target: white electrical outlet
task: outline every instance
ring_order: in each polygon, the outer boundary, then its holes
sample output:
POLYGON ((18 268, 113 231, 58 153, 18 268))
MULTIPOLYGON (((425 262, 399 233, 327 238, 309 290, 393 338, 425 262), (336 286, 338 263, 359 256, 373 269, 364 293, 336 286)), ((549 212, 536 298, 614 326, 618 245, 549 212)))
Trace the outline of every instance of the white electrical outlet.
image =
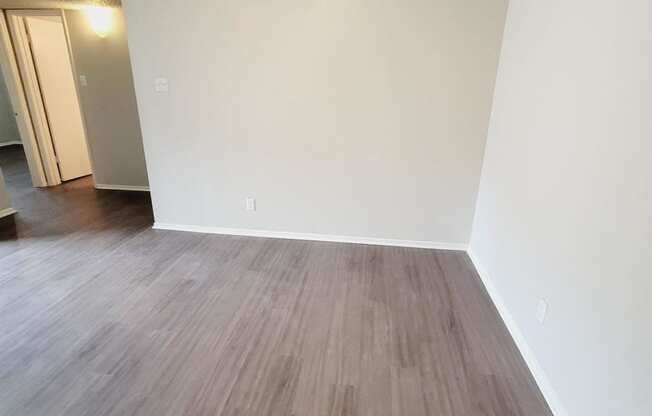
POLYGON ((168 80, 169 79, 160 77, 155 79, 154 82, 155 91, 161 93, 167 93, 169 90, 169 85, 168 80))
POLYGON ((539 323, 542 324, 544 323, 546 318, 548 307, 548 305, 546 301, 542 299, 540 299, 538 303, 536 315, 536 317, 539 323))
POLYGON ((256 211, 256 200, 253 198, 246 198, 246 210, 249 211, 256 211))
POLYGON ((80 80, 80 84, 82 87, 86 87, 88 84, 86 75, 81 75, 79 76, 80 80))

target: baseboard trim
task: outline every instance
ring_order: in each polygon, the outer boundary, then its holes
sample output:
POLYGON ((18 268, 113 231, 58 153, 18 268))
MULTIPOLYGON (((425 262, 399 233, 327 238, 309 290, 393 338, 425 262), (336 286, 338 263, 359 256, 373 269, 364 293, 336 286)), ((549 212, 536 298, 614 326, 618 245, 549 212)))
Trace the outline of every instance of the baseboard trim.
POLYGON ((11 140, 13 141, 8 141, 0 142, 0 147, 10 146, 13 145, 22 145, 22 141, 18 140, 11 140))
POLYGON ((13 208, 6 208, 1 210, 0 211, 0 218, 3 218, 14 214, 18 212, 13 208))
POLYGON ((96 189, 107 190, 134 191, 143 192, 149 192, 150 188, 147 186, 142 186, 122 185, 97 184, 95 186, 96 189))
POLYGON ((346 236, 322 234, 304 233, 276 231, 233 228, 213 227, 190 225, 174 224, 154 222, 153 229, 213 234, 256 237, 315 241, 348 243, 372 245, 448 250, 461 251, 465 251, 467 248, 466 244, 458 243, 446 243, 426 241, 404 240, 346 236))
POLYGON ((546 374, 526 340, 524 336, 503 300, 495 285, 490 275, 482 265, 473 250, 470 246, 467 253, 488 293, 510 333, 545 399, 552 412, 556 416, 568 416, 568 412, 561 402, 559 397, 546 374))

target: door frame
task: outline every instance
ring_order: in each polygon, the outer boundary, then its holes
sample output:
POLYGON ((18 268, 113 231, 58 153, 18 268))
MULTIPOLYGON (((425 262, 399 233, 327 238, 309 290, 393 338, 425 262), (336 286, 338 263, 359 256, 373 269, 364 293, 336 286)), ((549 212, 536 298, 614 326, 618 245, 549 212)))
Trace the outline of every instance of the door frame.
MULTIPOLYGON (((75 66, 64 9, 12 9, 3 11, 6 22, 2 19, 9 38, 9 50, 13 53, 16 66, 21 81, 19 91, 23 96, 31 122, 32 130, 32 136, 37 146, 24 147, 27 159, 37 163, 45 178, 45 184, 41 181, 33 181, 34 186, 54 186, 62 183, 44 104, 37 78, 37 74, 32 57, 27 55, 29 48, 29 40, 23 18, 30 16, 56 16, 61 18, 65 35, 68 54, 74 80, 73 84, 76 96, 81 112, 81 121, 92 174, 96 171, 89 143, 84 108, 82 104, 79 89, 77 83, 79 78, 75 66)), ((94 174, 92 180, 95 185, 94 174)), ((3 56, 0 60, 5 60, 3 56)), ((30 173, 32 169, 30 164, 30 173)))
POLYGON ((39 146, 34 129, 33 122, 29 109, 16 58, 6 19, 5 10, 0 11, 0 66, 7 89, 26 157, 32 181, 34 187, 44 187, 49 185, 40 154, 39 146))

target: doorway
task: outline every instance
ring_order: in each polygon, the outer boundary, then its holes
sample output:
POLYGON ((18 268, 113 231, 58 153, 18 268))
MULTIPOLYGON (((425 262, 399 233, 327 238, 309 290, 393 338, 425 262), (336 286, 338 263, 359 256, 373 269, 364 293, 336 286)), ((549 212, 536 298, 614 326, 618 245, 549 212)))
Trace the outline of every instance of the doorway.
POLYGON ((14 119, 21 143, 9 146, 4 154, 0 153, 0 210, 0 228, 6 224, 15 236, 49 231, 53 213, 60 210, 85 212, 92 207, 102 206, 109 193, 128 193, 149 191, 142 139, 123 14, 120 7, 95 7, 48 2, 57 9, 39 10, 24 10, 31 2, 26 1, 21 10, 0 9, 0 65, 11 103, 9 117, 14 119), (54 48, 59 51, 66 68, 55 75, 61 77, 45 86, 50 79, 43 69, 50 69, 49 59, 56 59, 48 55, 54 48), (56 123, 56 117, 71 120, 53 111, 63 108, 76 110, 76 122, 56 123), (57 48, 44 47, 37 37, 45 31, 45 42, 58 38, 57 48), (59 139, 77 137, 78 148, 59 139), (58 87, 69 85, 66 96, 47 85, 58 87))
POLYGON ((14 106, 17 124, 22 124, 21 140, 34 187, 53 186, 92 174, 92 166, 88 148, 85 128, 76 85, 65 20, 60 10, 7 10, 6 14, 6 26, 2 21, 4 51, 3 70, 7 85, 14 84, 12 102, 14 106))

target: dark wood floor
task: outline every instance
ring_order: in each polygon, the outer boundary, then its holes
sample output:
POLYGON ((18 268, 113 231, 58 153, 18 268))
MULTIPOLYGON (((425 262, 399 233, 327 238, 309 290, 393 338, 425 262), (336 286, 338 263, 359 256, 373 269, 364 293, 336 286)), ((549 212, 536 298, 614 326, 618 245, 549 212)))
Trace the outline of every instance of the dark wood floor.
POLYGON ((459 252, 193 234, 153 230, 150 203, 145 194, 93 190, 89 177, 49 190, 32 189, 21 152, 4 150, 0 159, 18 214, 15 221, 4 221, 0 233, 0 415, 288 415, 389 415, 547 416, 551 415, 464 252, 459 252))

